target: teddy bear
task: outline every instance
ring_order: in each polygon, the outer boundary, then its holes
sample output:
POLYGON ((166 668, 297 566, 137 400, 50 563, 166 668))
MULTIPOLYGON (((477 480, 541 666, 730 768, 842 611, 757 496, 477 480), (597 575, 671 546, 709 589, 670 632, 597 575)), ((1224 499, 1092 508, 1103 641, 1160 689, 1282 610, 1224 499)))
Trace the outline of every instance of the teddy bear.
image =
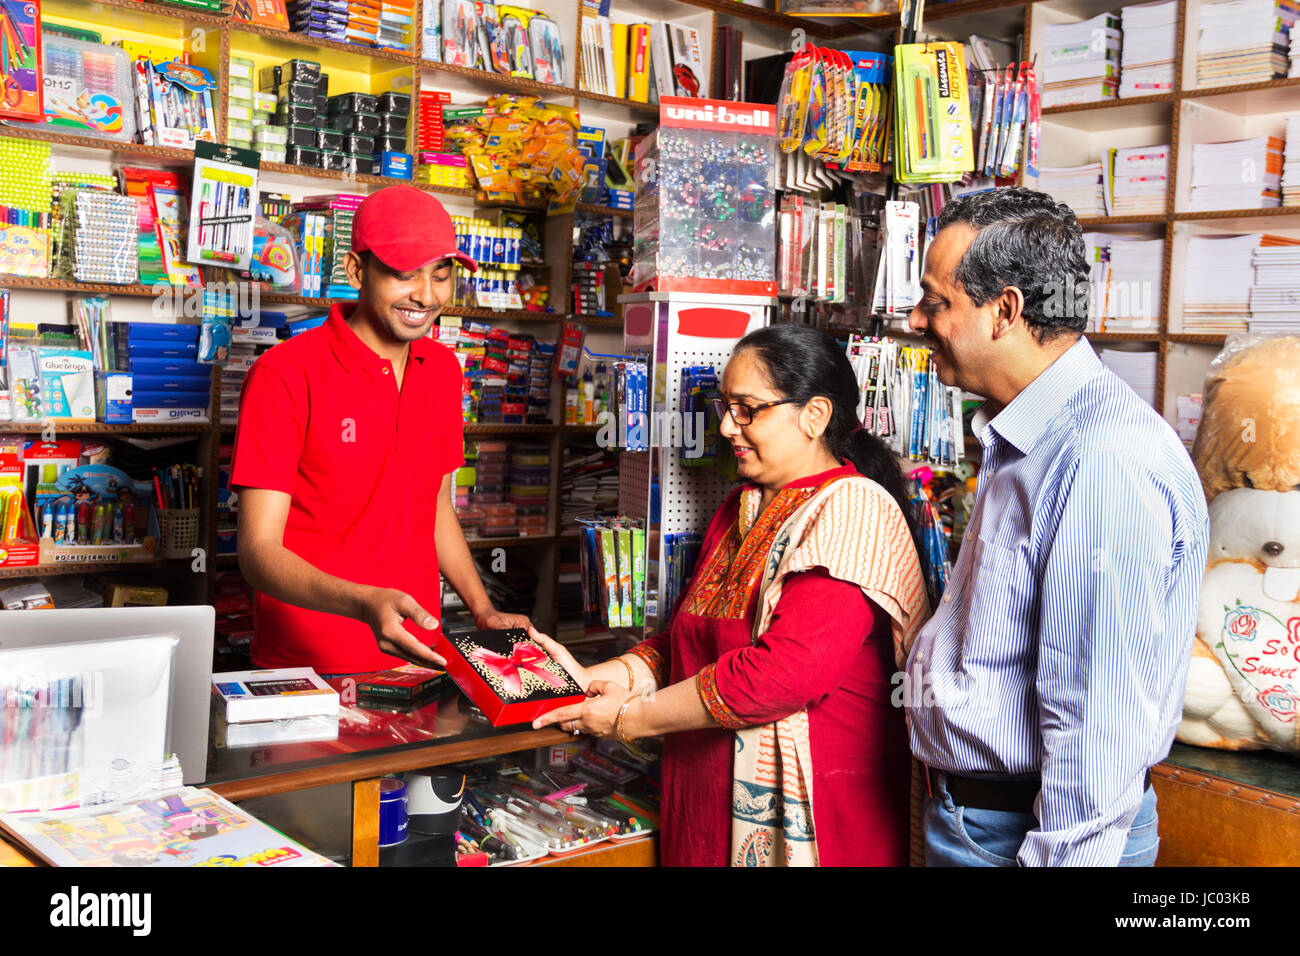
POLYGON ((1300 696, 1300 335, 1234 342, 1211 362, 1204 391, 1201 422, 1191 451, 1208 501, 1211 527, 1206 571, 1201 590, 1197 628, 1178 740, 1185 743, 1231 750, 1269 749, 1300 754, 1300 722, 1297 718, 1297 700, 1300 696))

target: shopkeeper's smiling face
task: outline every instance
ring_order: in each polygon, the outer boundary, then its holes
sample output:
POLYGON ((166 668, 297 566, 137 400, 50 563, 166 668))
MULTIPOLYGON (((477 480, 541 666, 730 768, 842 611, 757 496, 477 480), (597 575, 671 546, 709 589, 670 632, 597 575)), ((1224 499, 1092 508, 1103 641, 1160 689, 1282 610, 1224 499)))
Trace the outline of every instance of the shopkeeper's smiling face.
MULTIPOLYGON (((790 403, 754 410, 750 424, 739 425, 731 414, 723 414, 719 424, 719 433, 731 443, 737 458, 739 476, 765 487, 780 488, 786 484, 788 475, 807 454, 808 441, 798 428, 800 406, 790 403)), ((740 403, 752 408, 786 398, 774 389, 769 380, 764 366, 754 350, 746 349, 733 356, 726 365, 720 388, 722 400, 728 403, 740 403)))
POLYGON ((427 335, 437 317, 451 298, 454 288, 454 262, 450 259, 437 260, 411 272, 393 270, 372 254, 360 255, 350 251, 345 264, 350 284, 359 290, 358 309, 373 320, 376 333, 394 342, 410 342, 427 335))

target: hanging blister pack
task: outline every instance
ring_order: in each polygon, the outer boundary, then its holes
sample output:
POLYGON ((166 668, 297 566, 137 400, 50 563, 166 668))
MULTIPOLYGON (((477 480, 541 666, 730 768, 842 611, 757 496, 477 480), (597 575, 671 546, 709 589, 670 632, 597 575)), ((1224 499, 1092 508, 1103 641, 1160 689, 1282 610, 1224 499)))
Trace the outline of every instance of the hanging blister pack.
POLYGON ((918 183, 951 182, 973 169, 974 165, 964 48, 963 44, 950 42, 929 42, 896 46, 894 77, 896 139, 899 143, 895 160, 895 177, 899 182, 918 183))
POLYGON ((477 50, 478 40, 478 17, 473 0, 443 0, 442 17, 443 63, 466 67, 474 67, 478 58, 477 50))
POLYGON ((558 25, 547 16, 536 14, 529 19, 528 26, 534 78, 540 82, 561 85, 565 83, 565 64, 564 47, 558 25))

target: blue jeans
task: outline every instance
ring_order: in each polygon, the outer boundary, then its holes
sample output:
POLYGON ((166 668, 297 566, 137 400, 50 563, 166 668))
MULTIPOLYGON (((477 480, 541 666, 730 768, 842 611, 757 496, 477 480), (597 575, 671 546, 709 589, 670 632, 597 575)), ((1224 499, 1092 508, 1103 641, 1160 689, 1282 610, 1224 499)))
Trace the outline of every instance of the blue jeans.
MULTIPOLYGON (((1027 832, 1039 826, 1035 814, 991 810, 955 805, 947 789, 944 774, 935 772, 936 786, 933 797, 926 797, 924 808, 926 866, 957 866, 1016 867, 1016 856, 1027 832)), ((1118 865, 1122 867, 1149 867, 1154 865, 1158 851, 1156 794, 1152 786, 1145 792, 1118 865)))

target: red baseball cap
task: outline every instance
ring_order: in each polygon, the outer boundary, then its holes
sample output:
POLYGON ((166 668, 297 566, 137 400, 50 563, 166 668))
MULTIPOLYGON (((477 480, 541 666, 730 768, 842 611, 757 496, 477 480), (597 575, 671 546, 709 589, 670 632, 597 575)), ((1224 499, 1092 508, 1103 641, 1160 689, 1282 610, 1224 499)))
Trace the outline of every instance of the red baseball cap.
POLYGON ((389 267, 399 271, 415 271, 431 261, 451 258, 474 273, 478 263, 457 248, 455 231, 450 216, 440 202, 429 192, 406 185, 393 185, 381 189, 365 198, 357 208, 353 222, 351 248, 355 252, 370 251, 389 267))

